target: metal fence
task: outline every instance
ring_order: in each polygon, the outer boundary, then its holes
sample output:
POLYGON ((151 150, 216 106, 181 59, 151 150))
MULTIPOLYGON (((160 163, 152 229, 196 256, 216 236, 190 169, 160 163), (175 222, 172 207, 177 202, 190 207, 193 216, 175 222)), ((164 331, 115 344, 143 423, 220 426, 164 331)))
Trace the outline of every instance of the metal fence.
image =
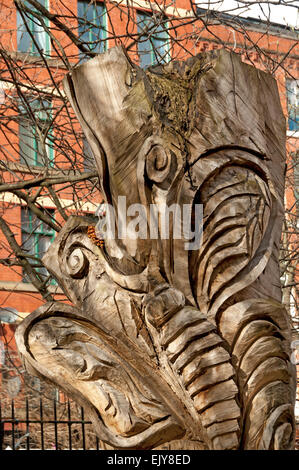
MULTIPOLYGON (((47 400, 45 404, 41 398, 37 404, 36 400, 32 403, 27 399, 15 403, 14 400, 4 403, 0 403, 0 450, 101 450, 99 441, 92 429, 92 422, 85 420, 83 408, 79 408, 72 402, 68 401, 61 403, 56 400, 47 400)), ((298 428, 296 439, 296 449, 299 450, 299 430, 298 428)), ((107 447, 101 443, 102 449, 107 447)))
POLYGON ((99 441, 92 430, 91 422, 84 419, 84 408, 78 408, 75 404, 68 401, 62 404, 54 400, 47 400, 45 404, 41 398, 38 402, 30 403, 28 399, 21 402, 10 401, 10 403, 0 403, 0 450, 96 450, 100 450, 99 441))

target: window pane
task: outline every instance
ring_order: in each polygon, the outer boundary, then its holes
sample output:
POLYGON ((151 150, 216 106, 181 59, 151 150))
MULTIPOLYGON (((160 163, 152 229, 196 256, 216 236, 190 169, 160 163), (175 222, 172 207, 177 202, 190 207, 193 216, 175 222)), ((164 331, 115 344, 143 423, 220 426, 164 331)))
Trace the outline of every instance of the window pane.
POLYGON ((25 117, 19 121, 19 140, 20 162, 28 165, 35 165, 35 140, 32 127, 28 121, 25 117))
POLYGON ((38 245, 38 256, 41 257, 44 255, 51 244, 51 238, 52 237, 40 235, 42 236, 39 236, 38 245))
POLYGON ((169 54, 167 40, 158 40, 156 39, 153 41, 154 45, 154 63, 166 63, 170 60, 170 56, 169 54))
POLYGON ((21 103, 19 107, 20 112, 19 131, 19 137, 20 159, 21 163, 28 165, 46 166, 50 163, 51 165, 51 145, 49 137, 51 134, 51 129, 48 131, 44 149, 44 147, 41 140, 48 129, 51 119, 51 102, 48 100, 40 100, 36 99, 32 100, 28 99, 28 103, 35 116, 36 122, 34 122, 31 116, 26 112, 25 108, 21 103), (39 129, 42 134, 40 137, 39 129))
POLYGON ((36 144, 35 163, 36 166, 47 166, 47 160, 48 162, 47 156, 45 159, 45 151, 47 155, 47 147, 45 148, 42 144, 40 140, 40 138, 36 130, 35 129, 36 135, 35 140, 36 144))
POLYGON ((94 4, 87 1, 78 1, 78 30, 80 38, 90 50, 99 53, 104 52, 105 48, 105 42, 101 42, 105 37, 105 25, 106 21, 105 16, 106 14, 105 9, 103 4, 99 3, 94 4))
MULTIPOLYGON (((42 279, 44 282, 45 280, 49 275, 49 272, 48 271, 45 267, 40 267, 38 270, 39 275, 42 279)), ((54 278, 51 283, 52 284, 56 283, 55 282, 54 278)))
POLYGON ((47 51, 47 34, 44 30, 43 26, 42 25, 38 20, 37 18, 33 18, 32 21, 32 31, 35 39, 38 45, 34 44, 33 45, 33 50, 34 52, 38 52, 38 48, 39 46, 39 49, 46 53, 47 51))
POLYGON ((30 232, 30 222, 29 211, 24 208, 21 208, 21 217, 22 231, 30 232))
MULTIPOLYGON (((23 232, 22 241, 22 247, 26 254, 29 254, 33 256, 35 255, 34 250, 34 238, 27 233, 23 232)), ((31 260, 30 262, 32 262, 31 260)))
MULTIPOLYGON (((48 128, 51 121, 51 102, 48 100, 42 99, 44 100, 36 100, 32 103, 36 111, 35 114, 38 122, 39 127, 44 135, 48 128)), ((47 166, 51 155, 51 150, 50 141, 48 137, 51 133, 49 130, 45 144, 45 149, 43 146, 39 136, 36 131, 36 165, 41 166, 47 166)))
POLYGON ((149 37, 147 33, 148 29, 150 29, 151 25, 151 18, 150 16, 140 12, 137 12, 137 30, 139 34, 145 33, 140 37, 140 41, 138 44, 138 53, 140 61, 140 67, 144 68, 152 65, 152 46, 149 37))
POLYGON ((168 51, 168 34, 166 28, 166 22, 155 26, 155 19, 150 15, 143 12, 137 12, 137 29, 139 34, 141 34, 140 41, 138 44, 138 53, 140 61, 140 66, 144 68, 149 66, 168 62, 171 59, 168 51))
MULTIPOLYGON (((21 52, 28 52, 33 54, 38 52, 37 47, 32 38, 33 36, 39 47, 44 53, 49 53, 49 45, 50 43, 48 35, 38 18, 28 12, 22 11, 22 15, 18 10, 17 13, 17 38, 18 50, 21 52)), ((43 6, 47 8, 48 6, 48 0, 39 0, 39 3, 43 6)), ((32 5, 25 1, 25 6, 27 6, 30 10, 34 12, 35 10, 32 5)), ((43 22, 47 25, 48 21, 45 17, 43 22)))
MULTIPOLYGON (((54 234, 53 228, 43 221, 42 223, 41 221, 41 230, 43 234, 47 234, 51 236, 51 238, 54 234)), ((48 216, 53 220, 54 212, 53 210, 47 210, 46 212, 48 216)))
MULTIPOLYGON (((45 253, 54 239, 54 230, 45 223, 38 219, 38 217, 31 211, 27 208, 21 208, 21 223, 22 245, 23 250, 28 254, 40 259, 45 253)), ((47 277, 49 274, 45 267, 36 266, 35 269, 39 275, 47 277)), ((29 263, 33 266, 40 261, 28 258, 29 263)), ((45 212, 54 219, 54 210, 48 210, 45 212)), ((23 275, 23 282, 30 282, 24 270, 23 275)))
POLYGON ((288 119, 288 124, 289 130, 294 131, 299 130, 299 80, 286 80, 287 101, 289 118, 288 119))
MULTIPOLYGON (((18 50, 21 52, 27 52, 31 51, 32 41, 28 31, 25 25, 22 17, 19 11, 17 11, 17 38, 18 50)), ((29 30, 30 28, 29 22, 32 21, 26 17, 26 23, 28 24, 29 30)))
POLYGON ((139 42, 138 45, 138 51, 140 62, 140 67, 143 68, 147 67, 151 65, 152 65, 152 47, 151 43, 149 39, 145 41, 139 42))
POLYGON ((47 99, 42 99, 36 98, 32 100, 31 99, 30 106, 32 110, 34 110, 35 113, 38 118, 44 120, 49 120, 51 115, 51 101, 47 99))
POLYGON ((89 40, 88 26, 87 26, 85 21, 83 20, 86 19, 86 9, 87 5, 83 2, 79 1, 78 4, 78 28, 79 32, 80 40, 84 42, 88 42, 89 40))
POLYGON ((42 222, 35 214, 30 211, 31 225, 31 229, 32 233, 36 234, 39 233, 43 233, 42 226, 42 222))

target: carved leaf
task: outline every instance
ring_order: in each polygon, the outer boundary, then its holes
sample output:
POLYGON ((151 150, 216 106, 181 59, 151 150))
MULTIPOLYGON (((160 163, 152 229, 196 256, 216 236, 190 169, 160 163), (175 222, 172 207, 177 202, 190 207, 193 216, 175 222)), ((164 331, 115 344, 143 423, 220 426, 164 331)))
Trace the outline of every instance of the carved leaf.
MULTIPOLYGON (((18 346, 31 370, 58 385, 68 393, 77 398, 87 409, 100 438, 116 448, 151 448, 175 438, 181 437, 185 432, 175 418, 161 395, 161 388, 158 387, 155 394, 152 387, 154 371, 144 365, 142 369, 134 367, 132 360, 133 351, 130 352, 131 358, 119 341, 110 337, 85 318, 75 309, 65 304, 54 303, 43 306, 23 323, 17 334, 18 346)), ((134 361, 139 362, 136 355, 134 361)))

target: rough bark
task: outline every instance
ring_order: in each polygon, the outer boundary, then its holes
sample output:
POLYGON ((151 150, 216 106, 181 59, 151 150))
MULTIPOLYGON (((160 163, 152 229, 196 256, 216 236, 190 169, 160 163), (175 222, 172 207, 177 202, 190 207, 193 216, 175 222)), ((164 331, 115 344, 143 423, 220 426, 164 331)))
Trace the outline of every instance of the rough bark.
POLYGON ((157 239, 124 237, 101 241, 91 235, 95 220, 81 217, 70 218, 44 257, 45 266, 55 275, 74 307, 56 302, 47 304, 27 318, 17 330, 18 346, 28 368, 60 386, 86 408, 102 441, 114 449, 151 449, 156 448, 197 449, 291 449, 294 444, 295 367, 290 363, 290 328, 288 316, 281 302, 278 257, 283 211, 285 152, 285 124, 275 80, 270 76, 242 62, 238 55, 222 50, 199 55, 188 60, 142 70, 132 63, 121 48, 114 48, 76 68, 65 80, 65 89, 92 149, 101 182, 104 199, 117 210, 118 196, 126 196, 126 209, 132 204, 141 203, 149 210, 151 204, 178 204, 203 205, 203 233, 201 246, 195 250, 186 250, 186 240, 175 238, 172 225, 169 239, 162 238, 159 218, 157 239))

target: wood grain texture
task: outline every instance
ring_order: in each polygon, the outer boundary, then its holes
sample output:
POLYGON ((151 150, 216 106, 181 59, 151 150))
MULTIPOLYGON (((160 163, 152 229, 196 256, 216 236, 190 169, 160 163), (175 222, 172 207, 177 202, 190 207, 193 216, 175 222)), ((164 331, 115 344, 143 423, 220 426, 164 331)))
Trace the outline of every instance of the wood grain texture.
POLYGON ((45 266, 54 275, 74 306, 52 302, 37 310, 22 323, 17 332, 18 346, 28 369, 58 385, 85 407, 105 449, 292 449, 294 445, 295 368, 290 360, 290 322, 281 300, 278 258, 283 212, 285 152, 285 124, 275 80, 270 76, 242 62, 238 55, 222 50, 205 53, 187 60, 142 70, 131 62, 122 48, 116 47, 75 68, 64 83, 66 93, 92 149, 104 198, 117 212, 119 196, 125 196, 125 211, 132 204, 143 204, 148 216, 151 204, 191 206, 193 219, 196 203, 203 206, 202 244, 194 250, 186 250, 186 240, 175 237, 172 218, 169 238, 164 238, 160 216, 156 239, 125 236, 98 243, 93 233, 95 218, 70 217, 43 259, 45 266))

